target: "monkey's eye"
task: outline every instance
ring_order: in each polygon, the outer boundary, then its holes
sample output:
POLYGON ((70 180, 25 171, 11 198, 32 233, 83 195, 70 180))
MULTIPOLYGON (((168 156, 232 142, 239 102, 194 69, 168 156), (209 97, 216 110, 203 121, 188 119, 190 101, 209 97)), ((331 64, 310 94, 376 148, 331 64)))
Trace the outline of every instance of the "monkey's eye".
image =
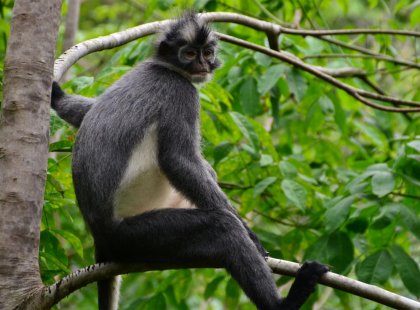
POLYGON ((213 50, 209 49, 207 49, 203 51, 203 55, 206 60, 208 60, 212 58, 214 54, 213 50))
POLYGON ((183 56, 188 60, 192 60, 196 58, 197 54, 197 52, 193 50, 187 50, 183 52, 183 56))

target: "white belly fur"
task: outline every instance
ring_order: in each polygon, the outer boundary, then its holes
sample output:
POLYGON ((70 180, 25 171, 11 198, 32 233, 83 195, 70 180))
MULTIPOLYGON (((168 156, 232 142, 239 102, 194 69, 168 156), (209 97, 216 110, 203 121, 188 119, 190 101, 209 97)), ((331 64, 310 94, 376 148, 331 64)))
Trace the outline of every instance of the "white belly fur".
POLYGON ((139 145, 134 148, 114 199, 115 216, 122 218, 133 216, 155 209, 170 208, 193 208, 194 206, 172 187, 165 175, 161 171, 158 164, 157 153, 157 140, 156 123, 148 128, 143 139, 139 145))

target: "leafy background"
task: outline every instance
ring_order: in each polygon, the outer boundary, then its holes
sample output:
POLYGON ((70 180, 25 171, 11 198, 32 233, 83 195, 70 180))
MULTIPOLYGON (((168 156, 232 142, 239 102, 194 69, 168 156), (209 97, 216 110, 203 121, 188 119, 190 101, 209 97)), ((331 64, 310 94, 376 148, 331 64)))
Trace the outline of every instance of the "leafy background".
MULTIPOLYGON (((409 115, 387 113, 367 108, 344 93, 310 75, 261 54, 223 43, 219 52, 224 66, 218 70, 213 81, 201 88, 203 152, 217 172, 221 185, 241 214, 256 232, 273 257, 295 261, 318 260, 330 265, 333 271, 415 299, 420 297, 420 119, 418 113, 409 115)), ((91 0, 82 3, 77 42, 128 28, 143 23, 177 16, 186 8, 209 11, 228 11, 241 13, 261 19, 289 24, 301 13, 300 28, 341 29, 363 27, 419 30, 420 8, 418 1, 402 0, 322 0, 263 1, 255 0, 209 0, 108 1, 91 0)), ((76 206, 71 177, 71 148, 77 132, 52 113, 50 155, 41 235, 40 264, 45 283, 51 283, 75 269, 93 263, 93 243, 76 206)), ((124 276, 120 309, 254 309, 237 285, 223 270, 208 269, 152 272, 124 276)), ((150 55, 153 38, 145 38, 113 50, 102 52, 86 57, 71 69, 71 79, 63 85, 67 92, 91 96, 98 95, 133 66, 150 55)), ((307 58, 306 62, 331 68, 347 66, 362 68, 368 72, 368 79, 386 92, 406 99, 420 101, 419 71, 376 60, 343 57, 339 58, 307 58)), ((401 59, 418 60, 420 47, 418 38, 361 35, 337 37, 347 43, 356 44, 401 59)), ((320 287, 304 309, 386 309, 379 305, 348 294, 320 287)), ((279 39, 280 48, 301 57, 330 53, 355 53, 314 38, 282 35, 279 39)), ((95 285, 89 285, 60 303, 56 309, 94 309, 96 302, 95 285)), ((267 45, 265 34, 237 25, 217 24, 217 30, 260 44, 267 45)), ((4 58, 13 1, 1 0, 0 5, 0 59, 4 58)), ((276 278, 282 294, 286 294, 291 281, 288 277, 276 278)), ((369 90, 369 86, 358 78, 346 78, 344 82, 369 90)), ((59 36, 59 53, 64 29, 62 25, 59 36)), ((63 17, 68 8, 64 0, 63 17)))

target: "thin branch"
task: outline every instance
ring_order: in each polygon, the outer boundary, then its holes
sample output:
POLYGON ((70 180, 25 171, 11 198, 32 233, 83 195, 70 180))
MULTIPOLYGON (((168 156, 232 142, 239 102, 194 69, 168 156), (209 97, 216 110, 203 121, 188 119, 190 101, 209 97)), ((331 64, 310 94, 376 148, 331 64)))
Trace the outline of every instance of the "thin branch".
MULTIPOLYGON (((165 264, 161 263, 139 264, 127 264, 108 263, 92 265, 76 271, 52 285, 44 289, 40 303, 43 307, 50 307, 57 303, 71 293, 90 283, 121 274, 136 272, 143 272, 155 270, 190 268, 215 268, 222 267, 212 264, 205 263, 195 264, 165 264)), ((332 272, 329 272, 321 278, 320 283, 382 304, 391 307, 398 309, 420 309, 420 303, 411 299, 401 296, 378 287, 355 280, 346 277, 332 272)), ((283 260, 268 258, 268 264, 274 273, 277 274, 295 277, 300 266, 299 264, 283 260)))
POLYGON ((304 56, 300 59, 304 60, 312 58, 360 58, 371 59, 390 62, 397 63, 401 65, 413 68, 416 68, 420 69, 420 64, 419 64, 412 62, 399 60, 391 57, 378 54, 369 55, 353 54, 320 54, 316 55, 310 55, 304 56))
MULTIPOLYGON (((324 37, 330 31, 334 32, 342 30, 298 30, 282 26, 281 25, 263 21, 243 15, 232 13, 216 12, 218 13, 207 13, 202 15, 209 21, 216 22, 231 22, 241 24, 267 33, 271 33, 275 35, 279 35, 283 33, 293 35, 312 36, 324 41, 365 54, 377 56, 387 57, 389 56, 377 53, 365 48, 349 44, 332 38, 324 37)), ((417 36, 420 36, 420 32, 407 31, 389 30, 383 29, 385 30, 372 30, 373 35, 378 34, 377 31, 388 32, 391 34, 407 35, 413 33, 417 36)), ((394 59, 390 56, 388 60, 398 64, 409 66, 416 66, 416 63, 409 62, 409 61, 394 59)), ((360 31, 370 31, 365 28, 360 31)), ((345 31, 353 31, 354 30, 344 30, 345 31)))
POLYGON ((316 37, 320 40, 336 45, 341 47, 359 52, 363 54, 365 54, 375 56, 382 55, 373 51, 353 44, 349 44, 339 40, 331 38, 325 37, 316 37))
POLYGON ((401 193, 393 192, 390 194, 397 196, 403 197, 411 199, 418 200, 420 201, 420 196, 413 195, 401 193))
POLYGON ((379 35, 400 35, 405 36, 420 37, 420 32, 412 31, 401 30, 381 29, 344 29, 336 30, 338 29, 326 30, 308 30, 294 29, 282 27, 282 33, 285 33, 293 35, 308 36, 318 37, 322 36, 339 35, 358 35, 362 34, 379 35))
POLYGON ((295 56, 291 57, 291 53, 273 51, 273 50, 236 38, 223 34, 217 33, 217 34, 221 40, 254 50, 268 55, 281 60, 310 73, 343 90, 353 97, 364 104, 373 108, 389 112, 420 112, 420 103, 417 102, 407 101, 400 99, 371 93, 361 90, 340 82, 330 75, 319 70, 319 69, 305 63, 295 56), (379 105, 365 99, 364 97, 385 101, 397 104, 415 106, 415 108, 396 108, 379 105))

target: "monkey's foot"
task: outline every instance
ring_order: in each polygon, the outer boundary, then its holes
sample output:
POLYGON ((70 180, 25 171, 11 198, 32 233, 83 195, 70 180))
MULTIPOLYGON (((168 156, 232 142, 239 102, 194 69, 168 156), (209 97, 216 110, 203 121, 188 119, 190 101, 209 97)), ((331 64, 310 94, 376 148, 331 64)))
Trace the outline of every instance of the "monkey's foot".
POLYGON ((325 265, 315 261, 306 261, 299 269, 297 274, 297 278, 301 278, 303 280, 307 281, 307 283, 312 285, 315 286, 323 274, 324 274, 330 270, 328 266, 325 265))

